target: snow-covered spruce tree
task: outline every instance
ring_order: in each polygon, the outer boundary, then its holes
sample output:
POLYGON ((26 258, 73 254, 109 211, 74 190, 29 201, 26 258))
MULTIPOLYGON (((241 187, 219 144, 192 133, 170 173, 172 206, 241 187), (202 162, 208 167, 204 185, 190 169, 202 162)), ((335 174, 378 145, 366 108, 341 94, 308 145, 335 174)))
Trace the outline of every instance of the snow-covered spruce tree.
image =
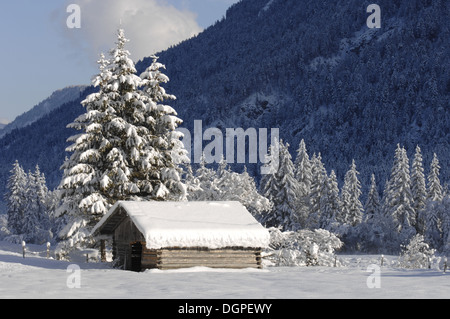
POLYGON ((397 235, 399 243, 409 241, 415 234, 415 215, 413 205, 408 156, 407 158, 406 150, 397 145, 394 162, 389 180, 385 188, 384 201, 384 215, 391 219, 392 225, 396 232, 393 236, 397 235))
POLYGON ((324 181, 322 190, 321 192, 322 196, 320 200, 321 204, 320 206, 321 210, 319 224, 319 228, 327 230, 333 232, 337 232, 339 225, 337 219, 340 213, 341 208, 341 204, 339 196, 339 191, 337 179, 335 172, 332 170, 329 177, 324 181))
POLYGON ((351 226, 355 226, 362 221, 363 211, 363 206, 360 201, 361 191, 361 186, 360 182, 358 178, 359 173, 356 169, 356 165, 354 160, 353 160, 350 168, 347 172, 344 179, 344 184, 342 188, 341 199, 342 214, 341 216, 342 220, 338 220, 343 223, 351 226))
POLYGON ((311 181, 310 202, 310 209, 306 224, 306 228, 310 229, 314 229, 319 228, 321 210, 321 200, 322 196, 323 184, 328 180, 328 176, 325 168, 321 158, 320 152, 317 156, 314 153, 311 159, 311 173, 312 177, 311 181))
POLYGON ((443 190, 439 179, 440 169, 439 161, 437 156, 434 152, 432 161, 430 167, 430 171, 428 177, 427 201, 440 201, 442 198, 443 194, 443 190))
POLYGON ((297 205, 299 220, 300 227, 304 228, 306 226, 306 222, 310 208, 310 201, 311 183, 312 177, 311 168, 311 164, 304 140, 302 139, 299 146, 294 164, 295 170, 295 177, 298 183, 298 194, 297 205))
POLYGON ((280 142, 280 161, 278 170, 276 174, 279 187, 278 193, 273 201, 274 207, 277 212, 279 223, 286 230, 296 230, 300 228, 300 223, 297 211, 297 195, 299 192, 298 187, 298 183, 294 175, 295 171, 291 156, 289 152, 289 144, 283 144, 282 139, 280 142))
MULTIPOLYGON (((276 194, 278 194, 279 187, 279 182, 276 174, 279 164, 279 151, 280 147, 279 142, 271 144, 269 148, 268 153, 265 157, 264 167, 268 168, 267 173, 262 176, 259 188, 261 194, 270 201, 273 205, 276 194)), ((273 227, 278 227, 278 221, 274 212, 275 207, 272 207, 272 210, 266 215, 262 221, 262 224, 268 228, 273 227)))
POLYGON ((260 188, 261 194, 272 202, 273 206, 272 212, 268 214, 266 225, 269 227, 281 227, 284 231, 289 230, 294 230, 299 229, 300 225, 296 207, 298 190, 298 183, 294 175, 294 165, 288 149, 289 145, 280 140, 275 145, 271 145, 271 149, 265 165, 273 165, 274 170, 272 174, 268 174, 262 177, 260 188))
POLYGON ((363 220, 364 222, 368 222, 373 220, 377 218, 380 213, 381 206, 380 201, 379 193, 378 193, 376 181, 375 176, 373 173, 371 176, 371 183, 366 202, 364 208, 364 215, 363 220))
POLYGON ((8 180, 7 187, 7 191, 5 195, 5 200, 7 208, 7 223, 9 231, 13 234, 17 235, 21 234, 24 227, 27 196, 27 176, 23 169, 20 165, 18 161, 16 160, 11 171, 10 172, 11 174, 8 180))
POLYGON ((237 180, 235 185, 239 185, 236 190, 231 189, 235 195, 239 195, 237 199, 242 203, 257 220, 261 222, 265 217, 272 209, 272 203, 265 197, 260 194, 256 185, 254 178, 248 173, 246 167, 243 173, 240 174, 234 173, 232 175, 237 175, 237 180))
POLYGON ((8 207, 7 218, 8 216, 8 227, 11 234, 20 236, 21 240, 25 240, 26 242, 39 244, 52 239, 51 224, 49 214, 49 208, 51 201, 44 174, 41 173, 37 165, 35 172, 30 172, 26 174, 18 162, 16 161, 13 166, 10 177, 8 181, 8 191, 5 195, 8 207))
POLYGON ((442 244, 442 238, 440 204, 443 197, 443 191, 439 177, 439 169, 440 171, 439 161, 436 154, 434 154, 430 167, 430 171, 428 177, 428 189, 426 206, 422 215, 424 220, 424 235, 425 239, 433 248, 438 249, 442 244))
POLYGON ((357 239, 360 252, 361 251, 372 253, 377 253, 381 252, 381 248, 383 247, 384 227, 385 220, 381 210, 381 205, 374 174, 372 174, 370 187, 364 207, 364 213, 362 222, 357 227, 357 239))
POLYGON ((426 241, 432 248, 436 249, 440 249, 444 242, 443 243, 442 221, 442 217, 444 213, 442 210, 441 201, 428 201, 425 208, 426 213, 425 218, 424 237, 426 241))
POLYGON ((109 61, 102 56, 99 62, 100 74, 94 78, 93 85, 99 87, 99 92, 88 96, 82 103, 87 111, 68 126, 83 132, 68 139, 73 143, 67 150, 73 154, 63 165, 64 175, 59 187, 62 203, 58 210, 61 217, 66 219, 66 226, 59 234, 60 239, 64 240, 60 245, 62 253, 72 247, 90 244, 90 230, 117 200, 183 200, 186 195, 175 160, 180 160, 184 153, 176 139, 181 133, 173 132, 181 121, 175 117, 175 112, 171 107, 158 104, 168 96, 158 93, 163 91, 159 84, 168 80, 161 75, 155 76, 156 71, 150 68, 143 74, 143 78, 137 76, 133 61, 129 58, 130 54, 125 48, 127 41, 123 30, 118 30, 116 47, 110 51, 109 61))
POLYGON ((425 206, 426 202, 427 193, 426 192, 426 184, 423 165, 423 161, 420 147, 416 145, 416 150, 412 165, 411 172, 411 188, 413 200, 413 206, 415 214, 416 222, 416 229, 418 233, 423 234, 424 230, 423 210, 425 206))
POLYGON ((23 238, 26 242, 37 244, 42 244, 51 240, 53 236, 50 230, 51 228, 49 212, 49 193, 44 174, 40 172, 39 166, 36 166, 34 173, 30 172, 28 174, 27 201, 24 226, 22 230, 23 238))
POLYGON ((177 200, 185 200, 187 195, 185 186, 181 180, 182 170, 181 165, 190 162, 183 144, 180 139, 184 135, 175 129, 182 124, 182 120, 177 117, 177 112, 170 105, 160 104, 168 100, 173 100, 177 98, 173 95, 167 94, 161 84, 169 82, 169 78, 160 71, 166 67, 157 61, 157 57, 153 56, 153 63, 141 74, 144 96, 144 100, 147 104, 148 110, 150 116, 145 119, 141 119, 137 116, 137 124, 145 128, 145 122, 150 123, 150 128, 154 128, 154 132, 147 132, 150 136, 153 135, 149 142, 153 149, 157 151, 158 155, 153 159, 151 158, 152 152, 147 153, 144 162, 146 165, 149 161, 153 166, 143 170, 144 177, 140 180, 152 180, 152 187, 154 191, 153 197, 164 199, 177 200))
POLYGON ((338 233, 341 238, 345 243, 346 250, 359 250, 359 230, 363 215, 363 206, 359 199, 361 195, 361 185, 358 178, 359 173, 356 169, 355 161, 353 160, 351 165, 344 178, 344 184, 341 191, 341 207, 340 214, 337 219, 341 226, 338 233))
POLYGON ((112 74, 108 67, 110 63, 102 54, 98 62, 100 73, 91 81, 95 87, 99 87, 99 91, 88 96, 82 103, 87 110, 66 127, 80 131, 80 133, 69 137, 68 142, 73 143, 65 149, 72 154, 65 161, 61 168, 63 172, 63 176, 57 190, 60 198, 60 202, 55 211, 59 227, 57 236, 60 242, 57 249, 58 258, 65 258, 69 251, 77 246, 90 244, 89 238, 90 230, 108 210, 112 204, 107 199, 105 190, 109 183, 108 176, 102 179, 102 175, 105 171, 105 160, 107 152, 111 149, 109 139, 104 135, 107 125, 115 115, 115 111, 110 105, 109 84, 112 74))

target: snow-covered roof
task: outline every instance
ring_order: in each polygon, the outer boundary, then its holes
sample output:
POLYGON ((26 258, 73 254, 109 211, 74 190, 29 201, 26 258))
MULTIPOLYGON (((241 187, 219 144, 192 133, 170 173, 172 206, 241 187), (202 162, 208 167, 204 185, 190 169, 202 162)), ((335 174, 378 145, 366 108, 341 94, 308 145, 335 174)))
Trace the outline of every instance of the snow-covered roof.
POLYGON ((161 202, 153 201, 143 202, 121 201, 116 203, 94 228, 93 232, 102 233, 113 218, 122 208, 145 238, 147 249, 157 249, 167 247, 207 247, 213 249, 228 247, 267 247, 269 243, 269 233, 247 210, 241 203, 232 201, 220 202, 161 202))

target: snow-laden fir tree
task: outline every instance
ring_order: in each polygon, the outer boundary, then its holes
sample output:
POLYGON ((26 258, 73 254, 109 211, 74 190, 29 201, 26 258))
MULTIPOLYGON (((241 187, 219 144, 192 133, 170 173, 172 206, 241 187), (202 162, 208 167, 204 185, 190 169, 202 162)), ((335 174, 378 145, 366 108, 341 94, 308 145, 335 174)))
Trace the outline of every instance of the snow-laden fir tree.
POLYGON ((234 173, 231 175, 235 177, 236 182, 234 187, 239 186, 233 190, 233 186, 229 191, 231 191, 236 195, 238 195, 237 200, 241 202, 257 220, 261 222, 265 217, 272 209, 272 203, 265 197, 260 194, 256 185, 254 178, 248 173, 246 167, 243 173, 240 174, 234 173))
POLYGON ((442 199, 443 194, 443 190, 439 179, 440 169, 439 161, 437 156, 434 152, 433 156, 428 177, 428 181, 427 200, 430 201, 438 201, 442 199))
POLYGON ((425 218, 424 237, 426 241, 432 248, 436 249, 440 249, 443 244, 445 244, 444 237, 444 231, 443 227, 448 225, 443 225, 443 218, 448 214, 444 209, 444 205, 442 205, 442 201, 438 200, 439 201, 428 201, 425 208, 426 212, 425 218))
POLYGON ((360 182, 358 178, 359 172, 357 171, 355 161, 353 160, 351 165, 344 178, 344 184, 342 188, 341 195, 341 215, 338 221, 351 226, 355 226, 361 222, 363 214, 363 206, 360 200, 361 193, 361 186, 360 182))
POLYGON ((383 246, 384 230, 385 229, 384 225, 386 221, 382 213, 380 199, 376 182, 375 175, 371 174, 371 183, 364 207, 364 213, 362 223, 357 226, 359 250, 372 253, 379 253, 383 246))
POLYGON ((297 180, 295 178, 295 170, 289 150, 289 143, 284 144, 282 140, 280 140, 280 159, 278 171, 275 173, 279 187, 278 192, 273 201, 275 211, 277 211, 278 219, 284 230, 296 230, 300 228, 300 219, 297 210, 297 194, 299 193, 297 180))
POLYGON ((320 152, 318 155, 314 154, 311 159, 311 172, 312 180, 311 178, 310 201, 310 209, 309 214, 307 218, 306 227, 310 229, 314 229, 319 228, 321 210, 321 200, 322 196, 323 184, 328 180, 328 176, 324 165, 322 160, 320 152))
POLYGON ((27 203, 27 176, 25 172, 17 160, 16 160, 11 171, 10 172, 11 174, 8 180, 7 187, 7 191, 5 195, 5 200, 7 208, 7 223, 9 231, 14 234, 21 234, 24 227, 26 207, 27 203))
POLYGON ((39 166, 36 166, 35 172, 30 172, 26 174, 20 165, 17 160, 13 166, 10 177, 8 181, 8 192, 4 195, 8 206, 7 218, 8 224, 8 228, 11 234, 21 236, 20 239, 30 243, 40 244, 52 239, 51 227, 51 223, 49 214, 52 196, 48 190, 44 174, 40 172, 39 166))
POLYGON ((186 194, 176 162, 183 162, 186 153, 181 147, 181 141, 175 141, 181 136, 175 130, 182 121, 175 117, 176 113, 170 106, 159 104, 168 97, 160 84, 169 80, 158 71, 162 67, 156 61, 142 74, 142 78, 136 75, 136 69, 125 46, 128 41, 125 37, 123 30, 118 30, 116 47, 110 51, 109 60, 102 56, 99 62, 100 74, 94 78, 93 85, 99 87, 98 93, 91 94, 82 103, 87 111, 68 126, 82 132, 70 138, 71 146, 66 150, 73 155, 63 164, 64 175, 59 187, 62 203, 58 210, 59 215, 66 220, 66 227, 60 231, 59 237, 65 241, 60 245, 62 252, 76 245, 88 245, 90 240, 90 230, 117 200, 184 200, 186 194))
POLYGON ((100 72, 92 81, 95 87, 99 87, 99 91, 88 96, 81 104, 86 108, 86 112, 74 120, 68 127, 80 131, 80 133, 72 136, 67 140, 72 144, 65 151, 72 153, 65 161, 61 168, 63 172, 63 176, 57 191, 60 197, 60 204, 57 208, 55 214, 58 219, 60 227, 57 238, 61 241, 58 248, 61 259, 72 246, 90 243, 85 242, 89 237, 90 229, 108 210, 112 204, 107 201, 105 189, 109 185, 108 176, 102 179, 105 169, 106 155, 110 148, 110 141, 105 135, 106 127, 115 115, 115 111, 110 105, 109 84, 112 74, 108 67, 110 63, 102 54, 100 60, 98 61, 100 72))
POLYGON ((272 212, 268 214, 268 218, 265 222, 268 227, 279 227, 284 230, 295 230, 300 227, 299 218, 297 212, 296 206, 298 190, 298 183, 294 175, 294 165, 288 149, 289 145, 281 140, 272 145, 266 159, 265 165, 275 168, 271 174, 267 174, 262 177, 260 186, 261 194, 272 202, 273 206, 272 212))
POLYGON ((411 188, 413 200, 413 206, 415 214, 416 224, 416 229, 418 233, 423 234, 424 229, 423 210, 425 206, 426 202, 427 193, 426 188, 426 182, 424 172, 423 164, 423 160, 420 147, 416 145, 416 150, 412 165, 411 172, 411 188))
MULTIPOLYGON (((186 149, 180 139, 184 136, 182 133, 176 130, 182 123, 181 119, 177 117, 177 113, 170 105, 161 104, 167 100, 173 100, 177 98, 173 95, 167 94, 161 84, 169 82, 169 78, 161 72, 161 69, 166 69, 164 65, 158 62, 157 56, 152 56, 153 62, 141 75, 145 102, 146 102, 150 112, 150 117, 144 120, 150 124, 150 128, 154 128, 154 132, 147 132, 154 137, 149 141, 154 150, 157 150, 158 156, 153 160, 151 168, 144 170, 144 175, 147 174, 142 180, 153 179, 154 196, 161 199, 180 200, 185 200, 187 195, 185 186, 181 180, 182 171, 181 165, 189 162, 186 149)), ((146 165, 150 158, 143 161, 146 165)))
MULTIPOLYGON (((276 143, 272 143, 269 148, 268 152, 265 157, 264 162, 264 166, 268 168, 267 173, 262 176, 259 188, 260 188, 260 193, 266 198, 273 204, 275 198, 278 193, 279 186, 279 182, 276 174, 279 163, 280 146, 278 140, 276 143)), ((264 225, 269 228, 272 227, 278 227, 278 221, 275 214, 273 212, 275 207, 273 207, 271 212, 267 214, 262 223, 264 225)))
POLYGON ((441 216, 440 203, 443 197, 443 190, 440 182, 439 175, 440 165, 436 154, 434 153, 430 167, 430 171, 428 177, 428 189, 426 206, 423 213, 424 227, 424 236, 426 241, 434 248, 439 248, 442 244, 441 216))
POLYGON ((364 216, 363 221, 366 222, 373 221, 373 220, 378 218, 379 216, 381 207, 379 194, 378 191, 375 176, 373 173, 371 176, 371 183, 367 197, 364 207, 364 216))
POLYGON ((51 229, 49 211, 49 193, 44 174, 40 172, 39 166, 37 165, 34 172, 28 172, 27 201, 26 209, 24 218, 25 220, 22 230, 23 238, 26 242, 37 244, 41 244, 51 240, 53 236, 50 230, 51 229))
POLYGON ((311 168, 311 164, 304 140, 302 139, 299 146, 294 164, 295 170, 295 177, 298 183, 297 206, 300 226, 303 228, 306 226, 306 222, 310 208, 310 201, 311 183, 312 177, 311 168))
POLYGON ((396 231, 400 236, 398 239, 402 242, 408 241, 415 233, 415 215, 413 205, 413 201, 411 189, 411 184, 409 166, 409 161, 405 149, 398 145, 395 154, 394 163, 391 172, 390 178, 385 186, 384 203, 384 214, 391 219, 392 224, 396 231))
POLYGON ((337 179, 335 172, 332 170, 329 177, 323 182, 321 193, 322 195, 320 199, 321 203, 320 207, 321 211, 320 215, 319 228, 327 230, 332 232, 336 231, 339 226, 337 218, 339 217, 341 208, 341 204, 339 196, 339 191, 337 179))

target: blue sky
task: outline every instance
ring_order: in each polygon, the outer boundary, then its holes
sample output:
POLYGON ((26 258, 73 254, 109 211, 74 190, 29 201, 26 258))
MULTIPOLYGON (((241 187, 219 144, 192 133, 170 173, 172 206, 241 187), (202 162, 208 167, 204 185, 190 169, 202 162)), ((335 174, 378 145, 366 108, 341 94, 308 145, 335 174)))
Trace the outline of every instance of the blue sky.
POLYGON ((199 32, 224 16, 227 8, 239 0, 70 0, 66 1, 56 0, 37 1, 33 0, 15 0, 2 3, 0 14, 0 37, 3 42, 0 56, 2 70, 0 78, 0 123, 13 119, 51 95, 54 91, 70 85, 90 84, 90 80, 98 71, 96 63, 98 55, 114 46, 116 30, 121 21, 127 36, 131 41, 128 47, 135 61, 164 49, 199 32), (71 3, 80 5, 81 13, 81 29, 68 29, 66 22, 68 17, 67 8, 71 3))

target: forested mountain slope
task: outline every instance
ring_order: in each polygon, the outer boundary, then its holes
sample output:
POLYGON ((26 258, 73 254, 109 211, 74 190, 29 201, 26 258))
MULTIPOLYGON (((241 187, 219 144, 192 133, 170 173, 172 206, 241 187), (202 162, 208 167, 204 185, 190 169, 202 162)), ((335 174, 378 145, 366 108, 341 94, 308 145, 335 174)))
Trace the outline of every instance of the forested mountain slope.
POLYGON ((253 0, 240 2, 228 10, 226 18, 194 39, 160 54, 160 60, 167 65, 167 73, 172 79, 166 88, 177 95, 178 100, 174 105, 189 128, 195 119, 202 119, 204 123, 219 127, 280 127, 281 137, 291 144, 291 153, 295 151, 301 139, 305 139, 309 153, 320 151, 328 170, 335 169, 340 180, 354 157, 361 173, 362 180, 367 184, 372 171, 383 184, 391 168, 394 151, 397 143, 404 145, 412 157, 416 144, 422 146, 426 168, 431 160, 432 152, 438 153, 443 169, 442 174, 448 177, 450 146, 450 47, 449 34, 450 3, 445 1, 377 1, 382 11, 382 29, 368 29, 366 25, 368 1, 253 0))
MULTIPOLYGON (((167 66, 166 73, 171 80, 165 87, 168 92, 177 96, 177 100, 171 103, 192 133, 194 120, 202 120, 204 129, 209 126, 224 128, 280 128, 280 136, 291 145, 290 151, 294 156, 300 140, 304 139, 310 155, 320 152, 328 172, 333 168, 341 181, 354 158, 363 184, 368 187, 371 172, 375 173, 381 189, 389 174, 397 143, 405 146, 411 159, 417 144, 422 148, 426 172, 434 152, 438 155, 442 167, 441 178, 444 182, 449 180, 450 148, 450 19, 450 2, 443 0, 379 0, 382 22, 381 29, 369 29, 366 25, 368 1, 348 0, 325 1, 305 0, 242 0, 227 11, 226 17, 197 36, 158 54, 160 62, 167 66)), ((74 133, 64 127, 83 111, 79 103, 86 93, 81 98, 64 105, 28 127, 14 131, 0 139, 0 193, 4 193, 4 185, 15 158, 28 170, 38 163, 49 180, 49 187, 55 187, 61 174, 59 168, 64 158, 65 139, 74 133)), ((151 63, 151 59, 145 59, 136 65, 141 72, 151 63)), ((249 166, 249 172, 257 174, 257 166, 249 166)))
MULTIPOLYGON (((34 106, 31 110, 20 115, 10 123, 4 126, 3 130, 0 131, 0 138, 17 128, 22 128, 35 122, 44 116, 68 102, 78 98, 83 90, 87 87, 83 86, 77 85, 79 86, 70 86, 56 91, 51 94, 51 96, 34 106)), ((1 129, 1 123, 0 128, 1 129)))

